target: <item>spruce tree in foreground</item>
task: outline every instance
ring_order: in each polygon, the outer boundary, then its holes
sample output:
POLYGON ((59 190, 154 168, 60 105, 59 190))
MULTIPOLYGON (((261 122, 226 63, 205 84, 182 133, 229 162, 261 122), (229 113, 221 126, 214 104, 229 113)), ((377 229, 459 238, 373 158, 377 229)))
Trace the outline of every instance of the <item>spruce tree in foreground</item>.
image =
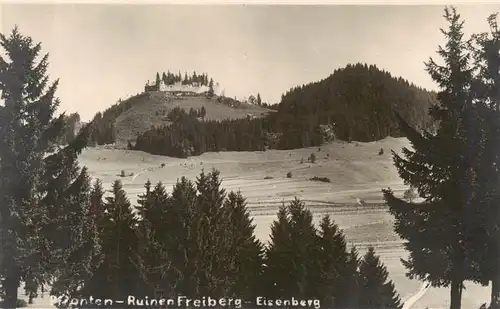
POLYGON ((296 198, 286 208, 282 207, 278 214, 278 221, 274 222, 271 228, 271 242, 268 247, 266 253, 266 260, 265 277, 269 286, 267 292, 273 297, 318 297, 319 293, 320 263, 318 258, 320 253, 320 249, 318 245, 318 236, 312 220, 312 215, 310 211, 305 208, 305 204, 296 198))
POLYGON ((198 263, 197 276, 200 283, 199 287, 201 295, 209 295, 220 296, 224 295, 228 287, 224 282, 223 271, 226 265, 223 265, 225 232, 222 217, 222 208, 226 195, 225 191, 221 186, 221 182, 218 171, 214 170, 207 174, 203 172, 197 177, 196 186, 198 192, 196 200, 196 206, 190 215, 191 232, 194 232, 196 243, 196 258, 198 263))
POLYGON ((229 287, 225 296, 234 297, 240 297, 246 300, 252 300, 261 295, 262 290, 261 285, 263 257, 263 247, 259 240, 254 236, 255 226, 246 207, 246 201, 240 192, 230 192, 227 197, 223 205, 223 220, 225 228, 223 229, 226 240, 224 243, 224 256, 223 263, 224 267, 222 270, 225 274, 225 282, 229 287))
POLYGON ((134 295, 138 297, 152 294, 153 289, 149 284, 147 280, 147 276, 143 271, 143 263, 139 255, 140 249, 140 240, 137 229, 137 220, 131 210, 131 206, 122 187, 121 182, 117 180, 113 183, 112 190, 112 196, 106 198, 105 209, 106 213, 103 218, 101 231, 102 245, 103 261, 90 281, 85 286, 82 294, 85 296, 91 296, 99 298, 127 299, 127 295, 134 295))
POLYGON ((359 268, 361 281, 360 288, 360 295, 359 304, 357 308, 362 309, 370 309, 374 308, 381 309, 401 309, 402 305, 398 295, 397 294, 393 282, 388 279, 388 273, 385 266, 380 262, 379 257, 375 255, 374 247, 369 247, 368 251, 364 256, 359 268))
POLYGON ((409 203, 395 197, 391 190, 384 190, 384 196, 396 220, 394 229, 405 241, 405 247, 410 253, 410 259, 402 262, 409 271, 408 277, 430 281, 433 286, 450 286, 450 309, 460 308, 464 280, 482 281, 473 266, 471 255, 474 249, 473 238, 478 222, 470 219, 474 211, 479 210, 479 204, 473 205, 473 191, 476 185, 473 175, 475 149, 479 148, 480 134, 474 130, 479 129, 474 114, 470 89, 472 78, 468 49, 468 43, 463 40, 463 23, 454 8, 446 8, 444 16, 449 24, 448 30, 442 30, 447 40, 445 47, 439 49, 439 55, 443 58, 445 65, 440 67, 431 59, 427 64, 427 71, 442 90, 437 94, 440 104, 432 109, 431 116, 440 123, 436 135, 425 132, 421 134, 400 118, 401 131, 411 142, 413 150, 403 149, 404 158, 393 152, 394 161, 400 176, 406 184, 416 188, 420 197, 424 199, 424 203, 409 203))
POLYGON ((183 176, 174 186, 171 195, 169 208, 165 210, 163 228, 161 233, 162 241, 168 253, 172 266, 174 272, 171 277, 171 280, 177 282, 174 296, 179 295, 193 296, 198 295, 200 289, 196 275, 197 269, 197 256, 196 225, 191 223, 195 221, 193 217, 195 212, 197 194, 195 184, 183 176))
POLYGON ((497 14, 491 14, 488 19, 490 31, 473 35, 474 43, 472 47, 474 55, 476 73, 472 89, 480 115, 478 123, 483 129, 484 136, 482 148, 476 149, 478 166, 476 172, 478 183, 476 190, 476 197, 484 210, 480 212, 479 218, 475 219, 481 222, 482 234, 474 239, 474 243, 481 246, 475 250, 475 264, 479 269, 484 280, 491 282, 491 292, 490 309, 500 308, 500 180, 500 147, 500 31, 498 27, 497 14))
POLYGON ((346 277, 347 281, 345 288, 347 289, 344 301, 346 305, 340 308, 358 308, 361 296, 361 277, 359 273, 360 260, 358 251, 356 247, 352 246, 348 254, 346 269, 347 267, 347 273, 352 275, 346 277))
POLYGON ((319 239, 318 243, 321 252, 319 256, 321 270, 319 279, 320 295, 324 307, 330 305, 336 308, 347 308, 349 305, 345 296, 350 292, 350 281, 357 271, 349 272, 348 263, 348 255, 345 238, 342 232, 336 224, 331 220, 329 216, 324 216, 319 227, 319 239))
POLYGON ((54 151, 54 145, 64 137, 64 115, 56 118, 55 113, 59 103, 55 96, 58 82, 50 83, 47 76, 48 62, 48 54, 40 58, 41 45, 34 43, 32 39, 19 33, 15 27, 9 36, 0 35, 0 44, 3 48, 6 56, 0 58, 0 88, 4 105, 0 107, 0 234, 3 257, 0 270, 1 292, 4 307, 13 309, 16 305, 18 288, 22 281, 31 302, 39 289, 55 280, 70 281, 70 285, 65 285, 66 289, 73 290, 79 287, 78 281, 85 278, 92 267, 88 263, 96 252, 88 246, 94 241, 92 222, 85 219, 75 222, 76 213, 83 214, 88 212, 88 176, 78 168, 76 157, 86 145, 88 128, 66 147, 52 155, 45 155, 54 151), (69 212, 62 207, 72 207, 75 214, 69 212), (53 227, 58 224, 58 231, 66 235, 57 234, 53 227), (68 230, 81 232, 83 234, 72 233, 68 230))
POLYGON ((284 297, 289 296, 288 291, 291 290, 293 282, 288 278, 288 274, 294 267, 290 258, 293 253, 290 230, 291 228, 288 218, 288 208, 284 205, 280 207, 277 216, 277 220, 274 221, 271 226, 270 242, 266 248, 265 256, 264 279, 263 279, 265 286, 264 290, 266 295, 271 297, 280 296, 284 297))
POLYGON ((173 252, 172 256, 168 251, 176 241, 178 243, 182 240, 176 237, 182 232, 178 227, 180 223, 179 220, 173 220, 168 216, 168 212, 172 209, 169 196, 162 183, 158 183, 152 190, 150 180, 145 185, 146 193, 140 196, 138 209, 140 218, 139 227, 141 235, 140 240, 142 249, 141 253, 143 265, 142 269, 146 275, 147 280, 155 289, 160 290, 167 295, 173 295, 176 285, 179 280, 172 272, 172 257, 176 256, 173 252))
MULTIPOLYGON (((99 218, 97 214, 93 212, 91 185, 91 180, 85 167, 78 177, 66 190, 65 204, 57 205, 61 208, 55 218, 55 222, 51 226, 55 228, 50 232, 54 232, 51 239, 55 240, 56 244, 52 253, 54 257, 58 256, 62 259, 55 265, 62 265, 57 270, 57 275, 52 285, 51 295, 78 296, 85 283, 89 281, 95 271, 101 262, 101 251, 99 235, 99 218)), ((78 170, 75 168, 73 172, 77 174, 78 170)))

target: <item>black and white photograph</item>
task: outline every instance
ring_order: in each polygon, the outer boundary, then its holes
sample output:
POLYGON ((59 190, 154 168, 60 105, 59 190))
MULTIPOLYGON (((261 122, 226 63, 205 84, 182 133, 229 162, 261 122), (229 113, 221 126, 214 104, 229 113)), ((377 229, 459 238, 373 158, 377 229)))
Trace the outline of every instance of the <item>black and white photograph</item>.
POLYGON ((367 5, 261 3, 223 3, 0 3, 0 308, 253 308, 376 309, 500 309, 500 16, 500 4, 367 5))

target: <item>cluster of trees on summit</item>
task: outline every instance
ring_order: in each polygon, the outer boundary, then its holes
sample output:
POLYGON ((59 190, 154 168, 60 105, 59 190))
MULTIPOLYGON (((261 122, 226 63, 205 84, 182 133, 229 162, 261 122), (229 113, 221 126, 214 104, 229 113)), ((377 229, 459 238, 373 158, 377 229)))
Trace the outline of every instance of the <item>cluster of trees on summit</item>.
POLYGON ((159 85, 162 80, 165 85, 173 85, 179 82, 184 85, 190 85, 194 83, 197 83, 202 86, 208 86, 210 82, 211 78, 210 79, 207 73, 202 73, 200 76, 195 70, 189 77, 186 71, 184 75, 184 78, 180 72, 174 74, 169 71, 166 73, 162 71, 161 76, 159 72, 156 73, 155 85, 159 85))
MULTIPOLYGON (((147 183, 136 207, 132 207, 120 182, 115 180, 108 196, 98 179, 92 184, 88 169, 78 166, 78 156, 95 133, 95 124, 88 124, 64 147, 57 147, 65 134, 65 115, 55 116, 59 103, 55 96, 58 82, 48 83, 48 55, 40 56, 41 46, 15 28, 9 36, 0 35, 0 42, 6 56, 0 58, 0 88, 4 102, 0 107, 0 285, 1 308, 16 308, 20 282, 31 300, 37 297, 41 287, 49 288, 53 295, 87 296, 117 298, 130 294, 141 296, 161 291, 164 296, 220 296, 253 299, 256 295, 271 298, 319 298, 327 308, 401 308, 401 303, 384 267, 372 248, 360 259, 355 248, 347 249, 343 234, 329 216, 324 216, 319 227, 313 226, 311 213, 298 198, 281 207, 272 225, 269 244, 263 244, 256 238, 254 226, 242 195, 238 192, 224 192, 218 171, 202 172, 193 183, 182 176, 168 194, 164 185, 147 183)), ((395 218, 394 228, 404 241, 409 258, 401 261, 408 271, 408 277, 450 288, 450 309, 460 309, 465 280, 491 286, 490 309, 500 308, 500 89, 500 32, 495 14, 488 17, 490 31, 465 38, 461 18, 454 8, 446 8, 444 16, 449 27, 442 30, 447 42, 438 51, 442 65, 430 58, 425 68, 438 85, 437 102, 429 107, 430 127, 411 123, 400 113, 395 114, 399 132, 411 142, 412 148, 404 148, 401 155, 393 152, 394 164, 405 184, 415 189, 420 199, 402 200, 389 188, 382 192, 390 212, 395 218)), ((270 131, 264 131, 257 121, 212 123, 211 132, 234 130, 233 135, 223 135, 227 142, 205 134, 201 142, 187 135, 184 126, 177 129, 196 151, 198 145, 229 145, 233 143, 255 143, 248 132, 279 132, 275 128, 286 127, 293 131, 300 125, 306 130, 293 139, 284 132, 277 142, 302 143, 316 130, 307 131, 308 122, 290 122, 278 112, 275 121, 267 120, 270 131), (245 130, 234 132, 235 126, 242 126, 245 130)), ((178 112, 172 127, 193 123, 194 115, 178 112)), ((367 121, 362 124, 383 133, 385 121, 367 121)), ((301 103, 295 102, 288 115, 298 119, 308 113, 296 108, 301 103)), ((173 135, 165 135, 174 145, 182 140, 173 135)), ((163 151, 179 152, 178 147, 163 151)))

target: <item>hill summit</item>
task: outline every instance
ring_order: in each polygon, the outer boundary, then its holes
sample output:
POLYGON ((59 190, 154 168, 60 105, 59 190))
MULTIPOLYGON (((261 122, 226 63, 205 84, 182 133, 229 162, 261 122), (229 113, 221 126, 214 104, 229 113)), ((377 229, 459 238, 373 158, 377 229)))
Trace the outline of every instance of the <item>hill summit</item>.
POLYGON ((219 84, 215 82, 204 73, 199 75, 195 72, 189 77, 186 73, 183 79, 180 74, 173 74, 169 72, 164 74, 157 73, 155 83, 147 82, 144 88, 144 92, 133 96, 125 100, 121 100, 103 112, 97 113, 92 120, 93 126, 91 140, 95 145, 114 144, 121 149, 131 143, 135 143, 138 136, 153 128, 171 125, 168 115, 171 111, 178 108, 191 115, 199 116, 202 109, 204 110, 202 121, 219 121, 246 118, 261 117, 268 114, 272 110, 225 97, 220 95, 219 84))
POLYGON ((189 77, 186 72, 183 79, 180 71, 177 75, 168 71, 167 73, 163 72, 161 76, 159 72, 156 73, 156 78, 153 83, 147 82, 144 88, 144 92, 157 91, 162 91, 176 96, 193 95, 198 95, 202 94, 209 95, 210 93, 215 94, 219 94, 219 83, 214 83, 213 79, 208 77, 206 73, 199 75, 195 72, 189 77))
POLYGON ((388 72, 380 69, 373 65, 357 63, 336 70, 329 76, 322 80, 293 88, 283 95, 279 107, 278 117, 282 127, 295 128, 286 131, 285 139, 295 140, 294 147, 307 146, 308 140, 314 133, 318 124, 332 124, 337 138, 342 140, 367 142, 380 140, 388 136, 401 137, 396 116, 396 112, 400 115, 410 124, 422 130, 433 131, 435 124, 429 115, 428 110, 432 105, 437 104, 436 93, 420 88, 401 77, 395 78, 388 72))

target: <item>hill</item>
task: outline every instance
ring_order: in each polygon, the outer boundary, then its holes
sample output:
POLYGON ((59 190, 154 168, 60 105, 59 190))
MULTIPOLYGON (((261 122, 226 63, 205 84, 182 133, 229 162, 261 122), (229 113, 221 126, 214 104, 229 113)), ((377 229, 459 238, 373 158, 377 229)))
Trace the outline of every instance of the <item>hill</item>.
MULTIPOLYGON (((373 65, 357 63, 335 71, 323 80, 291 89, 283 95, 280 103, 272 108, 277 112, 264 107, 240 102, 228 98, 211 95, 206 92, 199 94, 189 80, 171 85, 162 81, 158 73, 155 86, 165 91, 148 91, 117 104, 95 118, 97 135, 92 138, 98 144, 117 143, 122 146, 126 144, 132 145, 131 149, 140 150, 155 154, 179 157, 198 155, 208 151, 258 151, 268 149, 294 149, 317 146, 334 139, 368 142, 380 140, 387 137, 400 137, 396 115, 397 111, 410 125, 433 132, 435 126, 428 114, 429 107, 437 103, 435 94, 412 84, 401 77, 397 78, 373 65), (173 121, 168 120, 168 112, 179 106, 188 114, 173 121), (196 111, 203 107, 207 115, 201 119, 196 111), (176 86, 192 90, 187 92, 175 93, 176 86)), ((209 81, 209 90, 213 87, 213 80, 209 81)))
POLYGON ((320 81, 292 89, 285 94, 277 107, 277 112, 263 118, 234 121, 226 121, 214 123, 200 122, 196 117, 180 117, 172 126, 150 129, 140 135, 137 140, 135 149, 154 154, 182 157, 213 151, 259 151, 267 149, 296 149, 317 146, 335 139, 367 142, 380 140, 387 137, 400 137, 396 115, 396 111, 411 125, 430 131, 434 131, 434 124, 428 114, 429 107, 437 103, 434 93, 422 89, 401 78, 395 78, 389 73, 379 69, 375 65, 355 64, 335 71, 332 75, 320 81))
POLYGON ((318 124, 334 124, 335 137, 347 141, 373 141, 382 139, 388 136, 397 137, 401 136, 399 132, 395 112, 397 112, 413 126, 433 131, 434 125, 428 114, 428 109, 432 104, 437 104, 436 94, 416 86, 401 77, 397 78, 373 65, 358 63, 336 70, 328 77, 320 81, 293 88, 283 95, 279 107, 279 111, 275 116, 280 129, 284 134, 284 139, 291 140, 287 143, 296 148, 307 146, 309 137, 314 135, 318 124))
POLYGON ((129 142, 135 142, 137 136, 155 126, 169 125, 170 121, 166 117, 170 111, 178 107, 188 112, 192 109, 197 110, 204 108, 206 111, 205 119, 219 121, 227 119, 236 119, 245 118, 249 116, 258 117, 268 114, 271 110, 259 107, 251 104, 241 103, 231 106, 227 104, 219 97, 208 98, 203 95, 175 96, 163 91, 149 91, 133 96, 125 101, 120 101, 106 110, 102 113, 97 113, 92 121, 94 128, 93 133, 91 138, 93 143, 99 145, 116 143, 118 147, 122 147, 129 142))

